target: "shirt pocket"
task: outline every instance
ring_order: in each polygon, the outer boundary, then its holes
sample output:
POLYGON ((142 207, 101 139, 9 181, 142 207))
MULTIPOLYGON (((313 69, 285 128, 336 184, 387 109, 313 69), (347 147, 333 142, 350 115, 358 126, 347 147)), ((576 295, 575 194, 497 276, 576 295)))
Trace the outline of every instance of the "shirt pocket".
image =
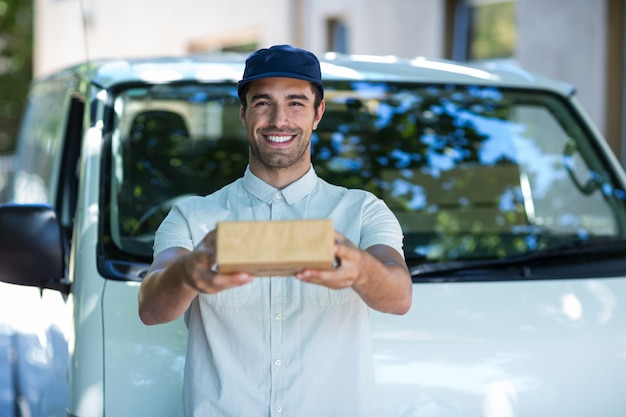
POLYGON ((214 294, 200 294, 199 297, 201 303, 219 307, 236 307, 246 305, 250 300, 252 289, 252 285, 250 283, 224 290, 214 294))
POLYGON ((337 290, 332 289, 316 284, 306 284, 304 287, 305 297, 308 303, 313 306, 320 307, 339 305, 354 302, 360 299, 360 297, 352 288, 348 288, 337 290))

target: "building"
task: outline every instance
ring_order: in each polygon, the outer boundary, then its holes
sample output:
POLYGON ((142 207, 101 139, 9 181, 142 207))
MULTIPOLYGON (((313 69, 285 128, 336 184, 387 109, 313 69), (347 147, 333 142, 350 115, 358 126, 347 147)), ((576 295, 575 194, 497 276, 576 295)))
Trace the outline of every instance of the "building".
POLYGON ((187 54, 224 50, 248 51, 278 43, 291 43, 319 54, 330 51, 358 54, 392 55, 404 57, 450 58, 460 60, 501 60, 569 83, 576 87, 578 97, 621 161, 626 161, 626 98, 624 80, 624 35, 625 17, 623 0, 386 0, 267 0, 263 2, 251 0, 63 0, 35 0, 35 76, 42 75, 71 64, 97 58, 187 54))

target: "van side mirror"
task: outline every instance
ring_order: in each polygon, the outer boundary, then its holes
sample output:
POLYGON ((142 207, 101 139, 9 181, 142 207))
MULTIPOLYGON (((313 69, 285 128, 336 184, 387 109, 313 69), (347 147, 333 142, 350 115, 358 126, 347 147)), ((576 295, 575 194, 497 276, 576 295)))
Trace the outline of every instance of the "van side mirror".
POLYGON ((64 245, 61 226, 58 221, 55 212, 50 206, 42 204, 10 204, 0 204, 0 281, 14 284, 59 290, 65 293, 69 293, 70 286, 65 279, 64 245))

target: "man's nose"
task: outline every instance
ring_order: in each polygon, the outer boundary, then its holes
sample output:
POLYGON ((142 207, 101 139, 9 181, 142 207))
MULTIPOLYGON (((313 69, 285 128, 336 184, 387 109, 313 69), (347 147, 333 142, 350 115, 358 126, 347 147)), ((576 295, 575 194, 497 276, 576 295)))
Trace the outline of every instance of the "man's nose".
POLYGON ((283 127, 287 125, 288 118, 286 110, 284 107, 285 106, 277 105, 273 108, 272 120, 273 124, 277 127, 283 127))

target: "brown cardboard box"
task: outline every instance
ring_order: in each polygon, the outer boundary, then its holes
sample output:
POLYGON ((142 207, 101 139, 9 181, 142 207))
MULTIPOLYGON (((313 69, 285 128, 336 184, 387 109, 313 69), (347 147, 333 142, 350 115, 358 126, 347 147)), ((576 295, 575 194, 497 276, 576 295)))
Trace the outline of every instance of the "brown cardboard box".
POLYGON ((292 275, 296 272, 305 268, 332 269, 334 261, 334 230, 332 220, 328 219, 316 220, 262 221, 222 222, 217 223, 216 246, 217 269, 222 273, 243 272, 251 272, 258 276, 279 275, 292 275))

